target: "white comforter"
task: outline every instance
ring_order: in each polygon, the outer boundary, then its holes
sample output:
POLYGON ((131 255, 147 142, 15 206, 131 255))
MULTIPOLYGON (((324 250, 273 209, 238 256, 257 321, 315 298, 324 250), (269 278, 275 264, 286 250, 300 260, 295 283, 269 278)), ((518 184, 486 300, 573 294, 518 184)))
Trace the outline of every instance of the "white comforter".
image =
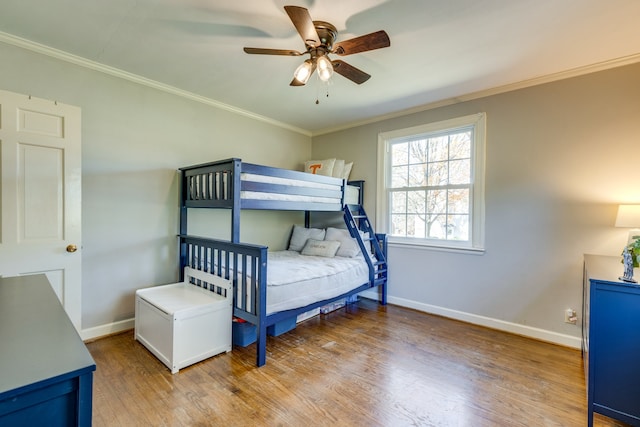
POLYGON ((337 296, 364 284, 368 282, 368 268, 362 254, 354 258, 336 257, 331 258, 316 256, 306 256, 294 251, 279 251, 268 253, 267 283, 267 314, 271 313, 305 306, 314 302, 337 296))

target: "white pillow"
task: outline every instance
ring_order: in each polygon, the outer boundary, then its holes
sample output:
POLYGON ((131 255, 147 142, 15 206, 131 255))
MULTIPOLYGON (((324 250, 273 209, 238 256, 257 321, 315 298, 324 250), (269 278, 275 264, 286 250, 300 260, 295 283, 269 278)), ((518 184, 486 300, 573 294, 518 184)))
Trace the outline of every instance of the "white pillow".
POLYGON ((317 160, 313 160, 305 162, 305 172, 321 175, 328 176, 332 176, 333 171, 336 159, 332 158, 333 159, 317 160))
POLYGON ((296 225, 294 225, 288 248, 290 250, 300 252, 305 245, 308 239, 312 238, 318 240, 323 240, 325 235, 325 229, 307 228, 296 225))
POLYGON ((341 178, 347 180, 349 179, 349 177, 353 164, 353 162, 349 162, 344 165, 341 178))
POLYGON ((339 248, 341 244, 339 241, 308 239, 304 247, 301 252, 302 255, 315 256, 330 257, 334 257, 339 248))
POLYGON ((333 171, 332 173, 332 177, 343 179, 343 172, 345 164, 345 161, 341 159, 336 159, 334 165, 333 171))
POLYGON ((344 257, 352 258, 356 256, 360 253, 360 249, 358 244, 356 240, 350 236, 349 230, 329 227, 326 231, 325 240, 334 240, 340 242, 340 246, 336 254, 337 256, 344 257))

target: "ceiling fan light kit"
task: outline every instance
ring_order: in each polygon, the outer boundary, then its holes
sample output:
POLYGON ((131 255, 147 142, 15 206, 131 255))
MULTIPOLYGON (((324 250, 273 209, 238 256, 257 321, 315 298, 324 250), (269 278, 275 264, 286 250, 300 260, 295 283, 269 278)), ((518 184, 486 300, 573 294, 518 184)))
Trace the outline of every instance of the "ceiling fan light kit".
POLYGON ((314 70, 314 66, 311 59, 307 59, 298 67, 294 73, 294 79, 291 84, 293 86, 301 86, 306 84, 314 70))
POLYGON ((317 60, 317 69, 318 75, 321 80, 325 82, 329 80, 332 77, 334 70, 330 60, 329 60, 327 56, 320 56, 317 60))
POLYGON ((336 27, 325 21, 313 21, 307 9, 302 7, 294 6, 285 6, 284 8, 305 44, 306 50, 302 52, 290 50, 245 47, 244 51, 249 54, 277 55, 290 56, 298 56, 309 54, 309 58, 304 61, 295 71, 290 86, 304 86, 315 71, 321 81, 328 82, 335 72, 357 84, 362 84, 372 76, 340 60, 331 60, 328 54, 334 54, 342 56, 369 51, 390 46, 390 39, 385 31, 379 31, 344 41, 335 43, 338 33, 336 27))

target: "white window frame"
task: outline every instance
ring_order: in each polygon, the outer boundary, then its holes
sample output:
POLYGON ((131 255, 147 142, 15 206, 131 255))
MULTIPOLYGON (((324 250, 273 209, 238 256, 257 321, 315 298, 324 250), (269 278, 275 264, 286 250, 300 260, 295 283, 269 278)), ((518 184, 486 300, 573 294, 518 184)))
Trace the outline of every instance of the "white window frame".
POLYGON ((484 252, 485 205, 484 201, 486 120, 486 113, 478 113, 472 115, 381 133, 378 136, 377 192, 376 215, 377 231, 389 234, 390 226, 390 193, 387 186, 391 181, 391 168, 389 160, 390 144, 395 140, 408 138, 414 136, 452 131, 461 128, 473 127, 471 174, 470 241, 460 241, 393 236, 389 235, 387 240, 391 244, 426 247, 447 250, 452 250, 484 252))

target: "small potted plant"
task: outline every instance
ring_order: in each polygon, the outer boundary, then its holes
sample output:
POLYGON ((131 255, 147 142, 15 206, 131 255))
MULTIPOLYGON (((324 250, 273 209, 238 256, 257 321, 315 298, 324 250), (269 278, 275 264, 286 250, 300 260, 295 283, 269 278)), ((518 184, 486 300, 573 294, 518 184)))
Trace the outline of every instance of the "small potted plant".
POLYGON ((640 257, 640 235, 635 235, 637 236, 633 236, 633 242, 627 245, 626 249, 628 249, 632 257, 633 265, 634 268, 640 267, 639 263, 640 257))

